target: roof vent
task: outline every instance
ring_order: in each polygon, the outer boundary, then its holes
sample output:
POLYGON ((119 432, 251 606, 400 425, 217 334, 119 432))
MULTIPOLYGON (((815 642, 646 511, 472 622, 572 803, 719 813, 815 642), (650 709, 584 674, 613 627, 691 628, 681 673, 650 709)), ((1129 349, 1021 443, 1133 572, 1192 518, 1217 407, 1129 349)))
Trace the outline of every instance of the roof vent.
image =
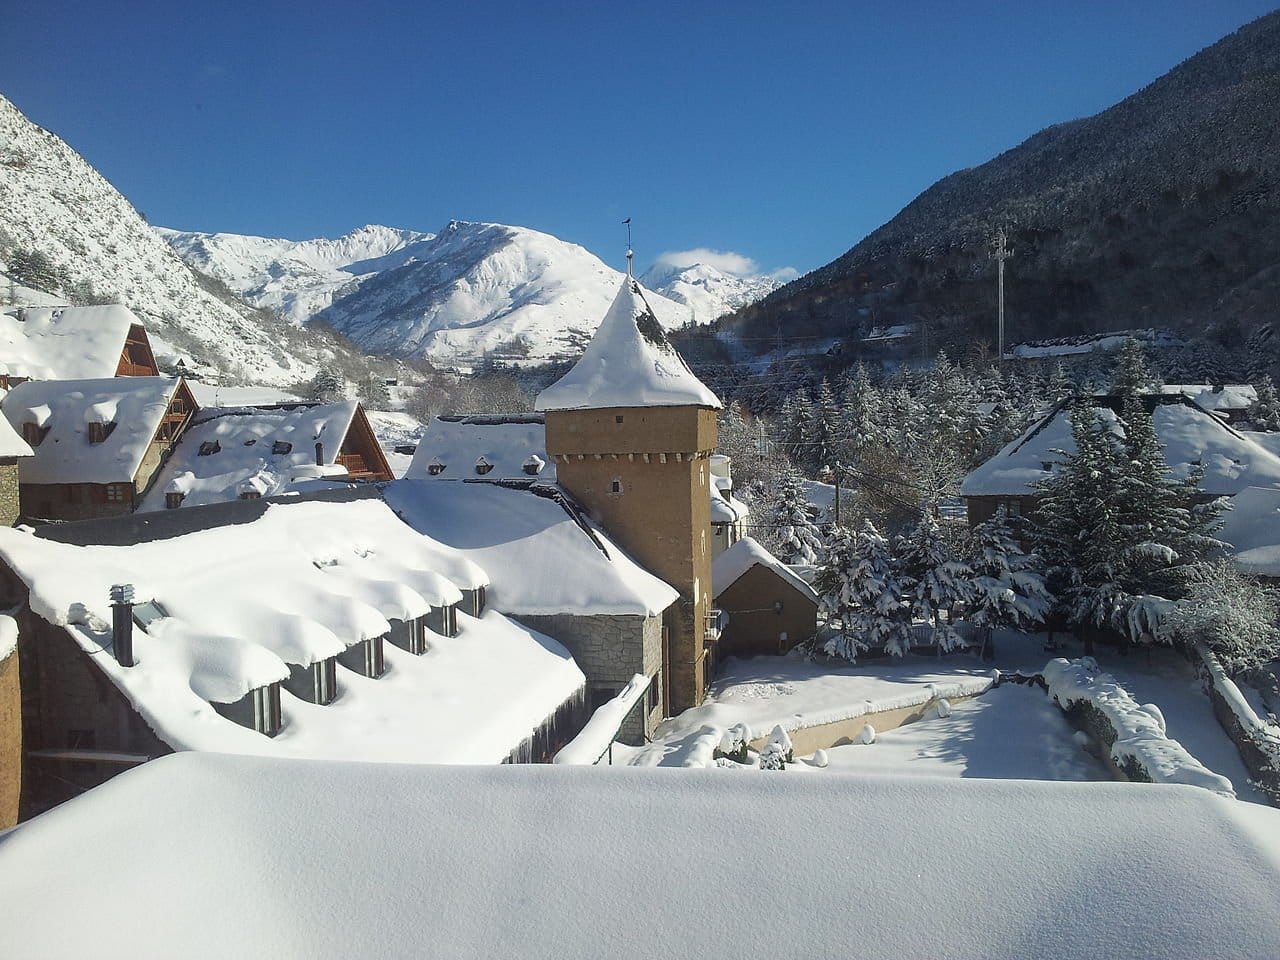
POLYGON ((218 440, 206 441, 201 443, 198 449, 198 456, 207 456, 219 453, 221 448, 218 440))
POLYGON ((276 440, 272 446, 272 455, 282 455, 291 453, 292 449, 292 443, 290 442, 276 440))
POLYGON ((494 465, 483 456, 480 456, 475 463, 475 473, 478 475, 485 475, 492 471, 494 465))
POLYGON ((437 458, 433 458, 427 469, 429 476, 436 476, 442 473, 446 468, 446 464, 442 462, 437 458))
POLYGON ((527 458, 524 462, 522 466, 524 473, 531 475, 537 475, 545 468, 545 461, 535 454, 527 458))

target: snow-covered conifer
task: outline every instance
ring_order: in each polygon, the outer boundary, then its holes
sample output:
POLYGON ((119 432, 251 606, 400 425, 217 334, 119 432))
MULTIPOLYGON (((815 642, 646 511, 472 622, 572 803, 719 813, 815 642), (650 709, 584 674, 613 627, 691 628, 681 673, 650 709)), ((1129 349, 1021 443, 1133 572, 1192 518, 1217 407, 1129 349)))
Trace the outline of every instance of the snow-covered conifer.
POLYGON ((837 633, 825 646, 828 654, 854 659, 858 652, 882 645, 891 655, 902 656, 911 647, 910 606, 902 600, 908 591, 898 572, 887 541, 869 520, 864 520, 862 528, 853 534, 842 528, 833 529, 827 559, 817 583, 822 605, 837 633))
POLYGON ((1042 621, 1048 614, 1053 602, 1034 554, 1028 555, 1013 537, 1004 508, 1002 505, 991 518, 974 528, 969 538, 968 561, 972 574, 968 619, 989 637, 992 629, 1002 627, 1027 629, 1042 621))
POLYGON ((965 644, 950 624, 953 607, 970 600, 973 572, 965 561, 956 556, 944 538, 937 520, 927 508, 900 543, 898 553, 903 580, 909 581, 913 615, 933 625, 933 642, 944 652, 965 644))
POLYGON ((802 477, 794 468, 785 467, 779 479, 772 514, 773 533, 771 539, 776 546, 775 554, 783 563, 817 565, 823 551, 822 537, 818 528, 810 516, 802 477))
POLYGON ((1250 405, 1247 415, 1254 428, 1263 431, 1280 431, 1280 402, 1275 385, 1270 376, 1263 376, 1256 385, 1256 400, 1250 405))
POLYGON ((1111 373, 1111 392, 1119 394, 1143 394, 1152 392, 1159 387, 1159 380, 1149 366, 1141 344, 1134 338, 1128 336, 1115 356, 1111 373))

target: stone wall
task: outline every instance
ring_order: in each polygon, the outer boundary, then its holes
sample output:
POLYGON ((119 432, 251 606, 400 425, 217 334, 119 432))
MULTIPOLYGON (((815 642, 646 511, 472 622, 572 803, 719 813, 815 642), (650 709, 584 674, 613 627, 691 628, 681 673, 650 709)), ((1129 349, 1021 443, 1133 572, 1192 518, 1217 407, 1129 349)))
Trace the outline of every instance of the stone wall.
POLYGON ((0 523, 4 526, 11 526, 15 524, 20 514, 20 506, 18 462, 16 458, 0 458, 0 523))
POLYGON ((666 706, 661 697, 662 621, 661 617, 617 616, 584 616, 561 614, 548 616, 517 616, 521 622, 557 640, 570 650, 576 662, 587 678, 588 704, 612 699, 636 673, 655 678, 657 692, 645 702, 654 706, 650 709, 641 708, 624 723, 619 740, 636 746, 652 733, 665 714, 666 706))

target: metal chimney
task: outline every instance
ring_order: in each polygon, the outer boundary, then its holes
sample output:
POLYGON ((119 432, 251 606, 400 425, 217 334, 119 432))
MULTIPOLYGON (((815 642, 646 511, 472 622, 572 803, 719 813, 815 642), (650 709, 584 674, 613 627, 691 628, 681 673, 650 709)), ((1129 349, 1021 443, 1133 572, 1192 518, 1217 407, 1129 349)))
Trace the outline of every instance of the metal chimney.
POLYGON ((315 445, 315 462, 316 466, 324 466, 324 447, 323 442, 317 442, 315 445))
POLYGON ((112 636, 113 648, 116 658, 122 667, 131 667, 135 665, 133 653, 133 612, 134 588, 132 584, 118 584, 112 586, 110 591, 113 615, 112 636))

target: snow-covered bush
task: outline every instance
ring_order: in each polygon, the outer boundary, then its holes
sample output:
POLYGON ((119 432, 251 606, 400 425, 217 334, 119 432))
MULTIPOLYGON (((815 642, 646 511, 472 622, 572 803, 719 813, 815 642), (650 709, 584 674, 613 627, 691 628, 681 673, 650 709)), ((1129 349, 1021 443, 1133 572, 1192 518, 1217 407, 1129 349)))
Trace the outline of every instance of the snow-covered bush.
POLYGON ((1238 571, 1233 563, 1224 559, 1212 564, 1203 579, 1192 585, 1185 599, 1173 606, 1163 624, 1168 635, 1187 643, 1202 642, 1213 652, 1228 675, 1233 676, 1261 666, 1280 656, 1280 630, 1275 626, 1280 618, 1280 601, 1275 590, 1251 579, 1238 571))
POLYGON ((776 725, 769 735, 764 750, 772 750, 782 756, 785 762, 789 763, 794 762, 794 753, 793 746, 788 734, 780 725, 776 725))
POLYGON ((877 737, 877 733, 873 725, 868 723, 861 728, 854 742, 865 745, 869 745, 874 743, 877 737))
POLYGON ((1005 510, 1002 505, 991 518, 973 529, 968 544, 968 561, 972 574, 972 593, 968 603, 968 621, 989 635, 994 628, 1007 627, 1025 629, 1043 621, 1052 606, 1052 599, 1038 565, 1038 556, 1026 554, 1012 536, 1005 510))
POLYGON ((717 760, 724 759, 740 764, 749 763, 748 753, 750 740, 752 739, 750 728, 744 723, 738 723, 729 727, 724 733, 715 754, 717 760))

